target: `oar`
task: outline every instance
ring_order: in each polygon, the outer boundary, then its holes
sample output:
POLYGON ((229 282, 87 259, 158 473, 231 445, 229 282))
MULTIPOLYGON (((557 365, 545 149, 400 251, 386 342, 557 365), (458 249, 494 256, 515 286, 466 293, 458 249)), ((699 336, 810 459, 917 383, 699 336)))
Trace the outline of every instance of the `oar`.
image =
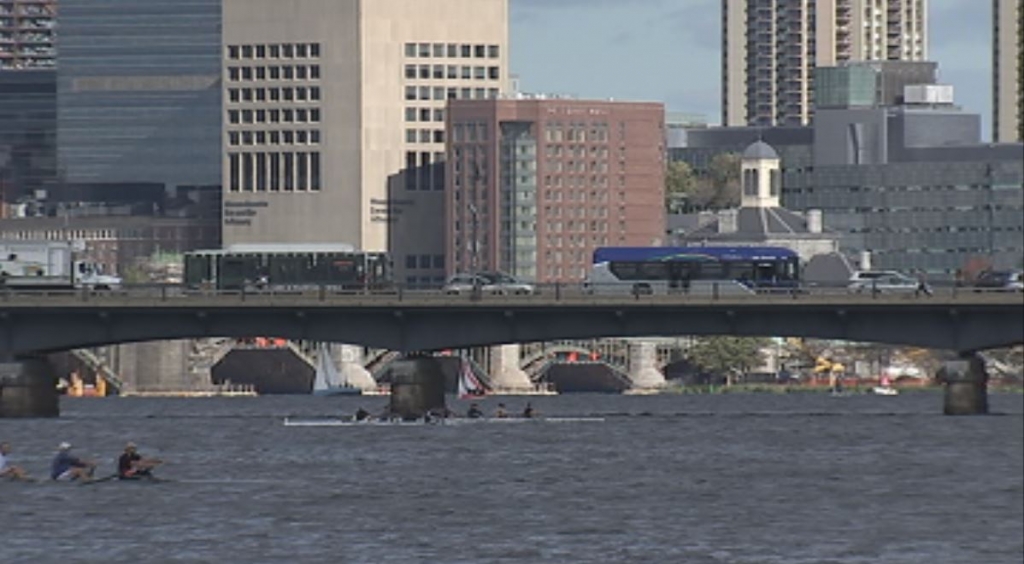
POLYGON ((82 481, 78 484, 81 486, 90 485, 110 481, 118 478, 117 474, 110 475, 99 478, 86 481, 82 481))

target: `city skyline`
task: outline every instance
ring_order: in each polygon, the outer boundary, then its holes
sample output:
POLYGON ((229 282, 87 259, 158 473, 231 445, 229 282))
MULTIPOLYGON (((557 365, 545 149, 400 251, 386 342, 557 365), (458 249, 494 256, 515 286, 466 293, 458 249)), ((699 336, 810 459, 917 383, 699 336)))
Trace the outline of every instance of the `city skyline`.
MULTIPOLYGON (((520 77, 521 86, 525 91, 568 94, 586 98, 665 102, 667 110, 704 114, 712 124, 719 122, 721 90, 721 0, 648 0, 628 4, 612 0, 512 0, 510 5, 511 71, 520 77), (614 73, 592 73, 594 59, 614 73), (648 64, 636 64, 645 56, 649 58, 648 64)), ((985 139, 991 135, 991 3, 965 0, 930 0, 928 57, 939 64, 939 82, 954 85, 957 104, 982 116, 985 139)))

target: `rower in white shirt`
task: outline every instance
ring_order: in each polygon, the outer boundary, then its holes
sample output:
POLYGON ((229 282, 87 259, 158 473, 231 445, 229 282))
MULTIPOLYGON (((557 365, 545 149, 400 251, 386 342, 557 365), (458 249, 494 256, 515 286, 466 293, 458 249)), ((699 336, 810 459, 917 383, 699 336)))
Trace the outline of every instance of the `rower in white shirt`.
POLYGON ((4 442, 0 444, 0 479, 19 480, 30 480, 26 472, 21 468, 17 466, 11 465, 7 462, 7 456, 11 451, 10 443, 4 442))

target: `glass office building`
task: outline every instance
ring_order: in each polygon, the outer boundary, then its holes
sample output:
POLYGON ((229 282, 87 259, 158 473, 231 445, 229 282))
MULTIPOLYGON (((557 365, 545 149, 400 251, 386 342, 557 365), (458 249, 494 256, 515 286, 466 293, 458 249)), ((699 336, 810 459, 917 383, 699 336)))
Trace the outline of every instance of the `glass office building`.
POLYGON ((58 27, 59 46, 58 85, 58 151, 63 181, 70 185, 161 184, 167 189, 179 186, 219 186, 220 182, 221 89, 220 84, 221 0, 61 0, 58 27))
POLYGON ((7 217, 15 213, 12 207, 51 187, 56 175, 56 78, 53 70, 0 70, 0 217, 7 217))

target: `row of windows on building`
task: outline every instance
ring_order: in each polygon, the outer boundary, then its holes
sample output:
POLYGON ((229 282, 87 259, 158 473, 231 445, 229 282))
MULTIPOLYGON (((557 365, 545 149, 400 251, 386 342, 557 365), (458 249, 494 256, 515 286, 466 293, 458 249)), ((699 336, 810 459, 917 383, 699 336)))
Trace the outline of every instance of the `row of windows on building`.
POLYGON ((404 72, 405 79, 443 80, 447 79, 480 80, 499 80, 501 76, 500 67, 496 66, 445 65, 422 65, 406 64, 404 72))
POLYGON ((419 269, 426 270, 430 269, 437 270, 441 270, 445 269, 445 259, 444 255, 435 254, 433 255, 406 255, 404 263, 407 270, 414 270, 419 269))
POLYGON ((480 100, 493 99, 499 96, 498 88, 466 87, 458 88, 454 87, 406 85, 405 90, 405 101, 442 101, 458 99, 468 100, 473 99, 480 100))
POLYGON ((228 82, 274 80, 320 80, 320 65, 285 65, 279 66, 273 65, 271 66, 240 67, 234 66, 228 67, 228 82))
POLYGON ((445 130, 441 129, 406 129, 406 142, 411 144, 420 143, 432 143, 439 144, 445 142, 445 130))
POLYGON ((228 131, 228 146, 253 146, 276 145, 317 145, 321 143, 321 130, 275 130, 271 131, 228 131))
POLYGON ((278 152, 262 152, 228 153, 229 181, 229 191, 234 192, 313 192, 321 190, 321 156, 319 152, 278 152))
POLYGON ((234 125, 290 123, 319 123, 321 119, 321 113, 319 108, 273 108, 269 109, 236 109, 228 110, 228 123, 234 125))
POLYGON ((457 58, 498 59, 500 55, 500 45, 435 43, 405 43, 405 56, 409 58, 457 58))
POLYGON ((445 191, 445 175, 444 152, 423 152, 407 151, 406 156, 405 181, 405 189, 411 191, 445 191))
POLYGON ((317 102, 321 100, 321 91, 319 87, 313 86, 309 87, 295 87, 245 88, 228 88, 228 100, 232 103, 259 102, 317 102))
POLYGON ((446 113, 444 108, 428 108, 406 107, 405 112, 405 120, 408 122, 444 122, 446 113))
POLYGON ((227 58, 231 60, 252 59, 256 60, 269 59, 293 59, 320 58, 321 47, 320 43, 285 43, 283 44, 261 44, 231 45, 227 46, 227 58))

